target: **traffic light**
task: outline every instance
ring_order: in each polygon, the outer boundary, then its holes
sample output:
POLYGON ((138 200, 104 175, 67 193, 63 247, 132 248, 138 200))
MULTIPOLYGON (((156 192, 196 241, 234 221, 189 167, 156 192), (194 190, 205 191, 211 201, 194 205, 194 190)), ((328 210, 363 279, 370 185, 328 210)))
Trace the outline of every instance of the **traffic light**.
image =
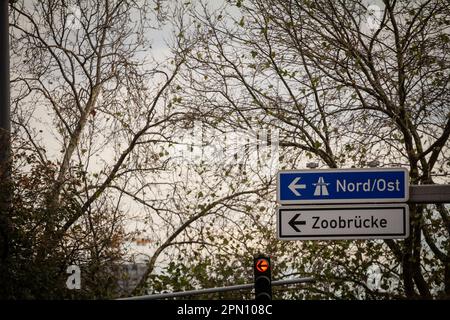
POLYGON ((270 258, 266 256, 259 256, 254 259, 254 272, 255 300, 268 301, 272 300, 271 270, 270 258))

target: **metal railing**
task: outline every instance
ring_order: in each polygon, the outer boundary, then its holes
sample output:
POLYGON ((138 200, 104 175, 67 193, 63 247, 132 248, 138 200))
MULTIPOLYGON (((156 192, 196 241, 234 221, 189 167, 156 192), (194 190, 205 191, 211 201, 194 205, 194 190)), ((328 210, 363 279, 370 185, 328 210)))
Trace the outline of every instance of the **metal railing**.
MULTIPOLYGON (((119 299, 117 300, 152 300, 178 297, 199 295, 206 294, 223 292, 243 290, 250 290, 254 288, 254 284, 247 284, 237 285, 222 287, 194 290, 178 292, 156 294, 150 295, 138 296, 119 299)), ((310 277, 303 278, 292 279, 282 280, 278 280, 272 281, 272 286, 277 286, 295 284, 302 283, 315 282, 314 278, 310 277)))

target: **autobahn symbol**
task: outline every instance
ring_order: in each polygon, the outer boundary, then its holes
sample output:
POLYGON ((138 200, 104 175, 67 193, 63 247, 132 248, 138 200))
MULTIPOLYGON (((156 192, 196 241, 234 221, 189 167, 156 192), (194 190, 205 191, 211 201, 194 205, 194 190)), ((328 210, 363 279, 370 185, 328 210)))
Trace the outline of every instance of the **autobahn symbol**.
POLYGON ((330 184, 325 182, 323 177, 319 177, 317 183, 313 183, 313 185, 317 187, 315 187, 314 196, 319 196, 324 195, 322 196, 327 196, 329 195, 327 186, 330 184))
POLYGON ((279 240, 332 240, 355 239, 401 239, 409 237, 409 207, 405 204, 364 204, 344 205, 340 204, 338 205, 319 205, 297 206, 282 206, 277 209, 277 231, 279 240))

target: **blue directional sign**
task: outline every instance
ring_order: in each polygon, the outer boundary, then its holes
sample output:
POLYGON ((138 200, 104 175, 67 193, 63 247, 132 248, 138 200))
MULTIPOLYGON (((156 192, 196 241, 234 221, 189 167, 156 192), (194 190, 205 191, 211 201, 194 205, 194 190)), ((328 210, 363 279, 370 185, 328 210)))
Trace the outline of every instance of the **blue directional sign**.
POLYGON ((406 202, 409 197, 409 179, 408 170, 404 168, 372 168, 370 169, 334 169, 312 170, 281 171, 278 173, 277 188, 277 201, 281 204, 309 204, 332 203, 375 203, 398 202, 406 202))

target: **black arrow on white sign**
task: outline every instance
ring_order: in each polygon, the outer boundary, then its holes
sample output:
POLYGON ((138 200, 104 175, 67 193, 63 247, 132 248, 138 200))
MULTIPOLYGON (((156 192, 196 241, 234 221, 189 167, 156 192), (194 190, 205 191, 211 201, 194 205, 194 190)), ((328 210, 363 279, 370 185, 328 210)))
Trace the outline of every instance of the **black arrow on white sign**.
POLYGON ((297 219, 301 214, 299 213, 295 215, 288 223, 296 232, 301 232, 299 228, 296 226, 301 225, 305 225, 306 223, 306 221, 300 220, 302 221, 297 221, 297 219))

